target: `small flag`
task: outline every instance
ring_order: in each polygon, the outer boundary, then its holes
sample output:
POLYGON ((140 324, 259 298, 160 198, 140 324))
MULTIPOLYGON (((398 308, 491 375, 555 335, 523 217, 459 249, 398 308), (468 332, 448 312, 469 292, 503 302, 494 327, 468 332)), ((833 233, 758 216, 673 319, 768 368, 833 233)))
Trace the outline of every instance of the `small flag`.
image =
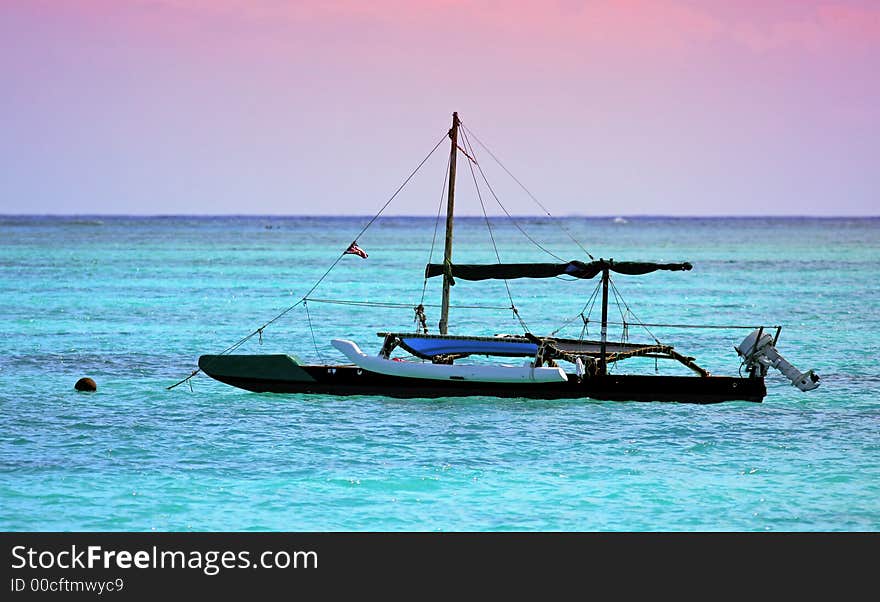
POLYGON ((357 245, 357 240, 351 243, 344 253, 345 254, 354 254, 359 256, 364 259, 368 257, 368 254, 364 251, 357 245))

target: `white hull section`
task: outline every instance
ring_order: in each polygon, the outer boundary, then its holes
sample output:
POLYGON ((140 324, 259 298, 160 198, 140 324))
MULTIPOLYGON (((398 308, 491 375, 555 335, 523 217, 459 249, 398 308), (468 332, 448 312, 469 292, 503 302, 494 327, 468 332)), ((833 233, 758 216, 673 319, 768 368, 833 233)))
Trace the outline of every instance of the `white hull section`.
POLYGON ((413 378, 439 380, 454 380, 507 383, 515 382, 530 383, 568 381, 566 374, 560 367, 504 366, 482 365, 454 365, 390 360, 379 356, 370 356, 361 351, 357 344, 349 340, 333 339, 330 343, 353 363, 364 370, 386 375, 413 378))

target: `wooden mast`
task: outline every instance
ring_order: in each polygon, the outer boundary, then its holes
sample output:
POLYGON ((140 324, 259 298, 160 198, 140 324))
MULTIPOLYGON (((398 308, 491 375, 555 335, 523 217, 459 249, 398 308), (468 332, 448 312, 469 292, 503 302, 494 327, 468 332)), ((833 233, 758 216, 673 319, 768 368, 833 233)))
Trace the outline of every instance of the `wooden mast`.
POLYGON ((602 304, 601 327, 601 342, 600 351, 599 374, 603 375, 607 374, 606 346, 607 344, 607 320, 608 300, 609 278, 609 269, 606 265, 602 270, 602 304))
POLYGON ((446 224, 443 279, 442 290, 441 318, 439 324, 439 331, 441 335, 447 335, 450 291, 452 280, 451 274, 453 233, 454 197, 457 153, 458 145, 458 130, 460 123, 457 112, 454 112, 452 126, 449 132, 449 136, 451 140, 451 147, 449 165, 449 176, 446 224))

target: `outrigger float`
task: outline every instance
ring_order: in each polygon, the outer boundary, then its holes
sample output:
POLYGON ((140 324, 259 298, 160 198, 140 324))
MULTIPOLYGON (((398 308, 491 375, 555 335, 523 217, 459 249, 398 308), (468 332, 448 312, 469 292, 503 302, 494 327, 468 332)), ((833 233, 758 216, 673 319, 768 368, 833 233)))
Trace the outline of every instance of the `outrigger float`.
MULTIPOLYGON (((465 132, 463 149, 458 140, 462 124, 455 112, 448 136, 451 142, 449 162, 444 262, 427 264, 425 278, 442 277, 442 300, 438 334, 429 334, 422 303, 415 308, 419 332, 379 332, 383 342, 377 355, 366 354, 353 340, 334 339, 331 344, 348 359, 348 364, 304 364, 292 355, 243 355, 231 353, 288 311, 307 301, 321 280, 298 302, 219 355, 201 355, 198 369, 180 383, 187 381, 200 371, 219 381, 249 391, 330 395, 364 395, 410 398, 489 396, 506 398, 671 401, 703 404, 735 400, 761 402, 766 394, 765 377, 770 367, 778 369, 799 389, 806 392, 819 386, 819 376, 812 371, 801 373, 775 350, 781 327, 755 328, 735 349, 747 376, 716 376, 699 366, 694 359, 657 340, 644 344, 608 341, 608 314, 611 273, 640 276, 660 271, 691 271, 691 263, 618 262, 594 258, 579 244, 591 260, 553 263, 500 263, 473 265, 452 263, 456 161, 459 152, 480 169, 465 132), (449 335, 450 288, 459 280, 478 281, 490 279, 547 278, 561 276, 577 279, 602 278, 593 295, 601 293, 601 337, 597 340, 576 339, 538 336, 525 329, 523 333, 488 336, 449 335), (673 360, 688 368, 694 375, 614 374, 608 369, 617 363, 636 357, 673 360), (502 363, 467 362, 473 355, 500 359, 502 363), (407 354, 406 358, 392 357, 399 350, 407 354)), ((354 241, 342 255, 353 253, 365 256, 354 241)), ((512 298, 510 308, 519 317, 512 298)))

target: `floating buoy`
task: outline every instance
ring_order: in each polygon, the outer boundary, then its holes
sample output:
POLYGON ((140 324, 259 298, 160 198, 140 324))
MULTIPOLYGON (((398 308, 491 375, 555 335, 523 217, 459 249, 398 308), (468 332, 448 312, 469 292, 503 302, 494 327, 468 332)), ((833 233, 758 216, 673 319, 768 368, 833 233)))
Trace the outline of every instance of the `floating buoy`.
POLYGON ((85 377, 78 380, 75 385, 75 389, 78 391, 83 391, 92 392, 97 390, 97 386, 94 380, 87 377, 85 377))

